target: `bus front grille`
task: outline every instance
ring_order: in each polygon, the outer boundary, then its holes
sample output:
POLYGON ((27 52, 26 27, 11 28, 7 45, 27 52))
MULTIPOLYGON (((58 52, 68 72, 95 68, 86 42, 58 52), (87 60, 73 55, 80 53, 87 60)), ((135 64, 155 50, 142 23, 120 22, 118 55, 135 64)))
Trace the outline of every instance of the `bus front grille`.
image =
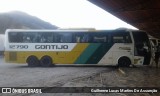
POLYGON ((9 55, 9 61, 16 61, 17 59, 17 52, 10 52, 9 55))

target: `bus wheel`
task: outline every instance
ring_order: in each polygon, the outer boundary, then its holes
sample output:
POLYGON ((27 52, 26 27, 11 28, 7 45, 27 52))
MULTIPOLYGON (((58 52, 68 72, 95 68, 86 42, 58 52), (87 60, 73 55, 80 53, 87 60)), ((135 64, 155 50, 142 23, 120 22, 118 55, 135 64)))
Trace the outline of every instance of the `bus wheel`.
POLYGON ((129 58, 127 57, 121 57, 118 61, 118 66, 121 67, 129 67, 131 64, 131 62, 129 58))
POLYGON ((42 67, 48 67, 52 66, 52 58, 49 56, 44 56, 40 59, 40 63, 42 67))
POLYGON ((29 67, 38 67, 40 65, 39 62, 38 58, 35 56, 29 56, 26 61, 29 67))

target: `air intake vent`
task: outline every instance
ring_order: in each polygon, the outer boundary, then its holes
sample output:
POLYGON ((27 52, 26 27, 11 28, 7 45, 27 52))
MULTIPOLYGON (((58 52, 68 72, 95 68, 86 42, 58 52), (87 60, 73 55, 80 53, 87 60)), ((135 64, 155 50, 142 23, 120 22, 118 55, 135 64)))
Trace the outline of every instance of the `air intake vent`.
POLYGON ((16 61, 17 59, 17 52, 10 52, 9 55, 9 61, 16 61))

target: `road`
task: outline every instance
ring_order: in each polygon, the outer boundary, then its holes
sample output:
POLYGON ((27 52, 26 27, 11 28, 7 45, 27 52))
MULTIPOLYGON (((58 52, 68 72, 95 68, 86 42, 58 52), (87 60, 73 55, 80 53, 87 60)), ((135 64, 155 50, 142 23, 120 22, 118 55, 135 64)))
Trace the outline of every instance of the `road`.
POLYGON ((39 67, 33 68, 26 66, 28 65, 10 64, 4 63, 4 62, 3 58, 0 58, 0 86, 7 87, 26 87, 24 86, 31 87, 42 87, 46 86, 51 87, 56 86, 60 86, 74 79, 79 78, 83 78, 87 76, 88 76, 101 72, 105 70, 112 70, 105 67, 78 67, 68 66, 70 67, 62 66, 46 68, 39 67))
MULTIPOLYGON (((82 67, 72 66, 61 66, 42 68, 44 67, 37 67, 33 68, 26 66, 28 65, 13 64, 9 64, 4 62, 3 58, 0 58, 0 86, 3 87, 159 87, 160 85, 160 68, 153 68, 142 66, 135 68, 121 68, 119 69, 115 67, 108 67, 110 66, 102 67, 94 67, 96 66, 91 67, 81 66, 82 67)), ((107 96, 105 95, 107 94, 95 93, 82 93, 78 94, 72 93, 56 93, 52 94, 46 93, 48 94, 42 93, 44 94, 0 94, 0 95, 7 96, 13 96, 11 95, 18 96, 29 96, 27 95, 34 96, 64 96, 107 96)), ((160 94, 156 94, 144 93, 135 94, 129 93, 108 93, 107 95, 110 96, 160 96, 160 94)))

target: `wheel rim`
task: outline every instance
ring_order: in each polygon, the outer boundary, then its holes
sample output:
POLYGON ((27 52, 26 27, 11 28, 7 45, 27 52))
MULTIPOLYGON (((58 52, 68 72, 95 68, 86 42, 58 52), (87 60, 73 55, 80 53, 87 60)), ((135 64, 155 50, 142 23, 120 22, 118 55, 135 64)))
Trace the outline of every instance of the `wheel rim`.
POLYGON ((47 64, 47 65, 51 63, 49 59, 48 58, 44 58, 46 59, 43 59, 42 63, 47 64))
POLYGON ((41 64, 43 67, 47 67, 51 66, 52 62, 52 59, 50 57, 46 56, 45 58, 45 56, 41 58, 41 64))
POLYGON ((118 63, 119 66, 122 67, 129 67, 129 66, 131 63, 129 59, 127 58, 121 58, 118 63))
POLYGON ((34 56, 30 56, 30 58, 29 56, 27 60, 28 66, 35 67, 39 66, 39 62, 38 64, 39 61, 37 60, 39 59, 34 56))

